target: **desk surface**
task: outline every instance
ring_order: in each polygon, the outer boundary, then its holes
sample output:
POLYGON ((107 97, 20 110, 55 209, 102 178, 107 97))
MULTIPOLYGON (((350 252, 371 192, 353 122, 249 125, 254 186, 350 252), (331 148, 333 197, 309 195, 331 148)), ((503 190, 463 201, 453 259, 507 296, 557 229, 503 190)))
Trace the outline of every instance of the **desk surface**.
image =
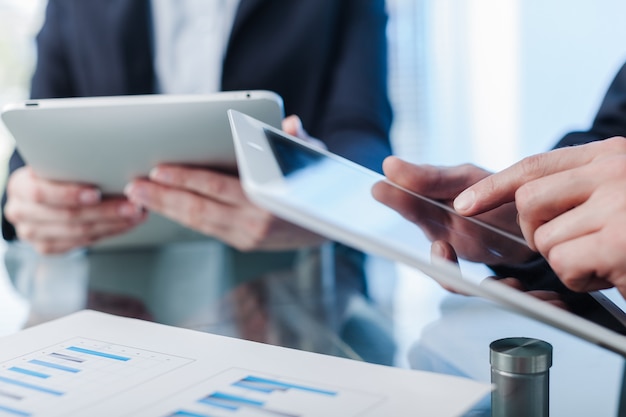
MULTIPOLYGON (((291 268, 273 272, 242 282, 218 282, 206 279, 203 262, 203 243, 173 245, 167 248, 120 253, 92 253, 78 252, 56 257, 41 257, 23 245, 1 246, 6 266, 0 273, 0 334, 6 334, 86 308, 198 330, 380 364, 461 375, 481 381, 490 381, 488 346, 492 340, 512 336, 535 337, 548 341, 554 348, 554 364, 551 370, 551 416, 617 416, 622 385, 623 361, 621 357, 560 331, 513 313, 485 300, 451 294, 417 271, 375 258, 368 261, 366 285, 320 274, 325 268, 314 267, 321 257, 315 249, 291 268)), ((477 405, 471 416, 489 415, 489 401, 477 405)))

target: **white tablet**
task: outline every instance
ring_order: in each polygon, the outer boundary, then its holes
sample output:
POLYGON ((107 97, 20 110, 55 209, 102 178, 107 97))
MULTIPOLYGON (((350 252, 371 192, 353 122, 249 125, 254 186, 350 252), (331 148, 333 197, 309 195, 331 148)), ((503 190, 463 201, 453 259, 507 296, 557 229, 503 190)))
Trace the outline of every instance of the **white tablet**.
POLYGON ((568 291, 563 295, 570 311, 554 306, 488 277, 491 273, 484 265, 463 261, 459 265, 431 255, 432 241, 446 240, 463 256, 470 259, 479 252, 481 257, 489 253, 491 264, 503 263, 504 252, 527 248, 522 239, 475 220, 462 217, 445 205, 405 190, 389 182, 381 175, 284 133, 250 117, 234 111, 229 111, 240 175, 245 190, 251 200, 285 219, 329 238, 359 249, 416 267, 442 284, 463 292, 488 298, 626 356, 626 314, 600 293, 579 294, 568 291))
MULTIPOLYGON (((227 114, 227 109, 235 109, 258 118, 275 127, 279 127, 284 116, 282 98, 270 91, 238 91, 203 95, 153 95, 33 100, 7 105, 2 112, 2 120, 14 138, 17 148, 25 161, 39 176, 54 180, 86 183, 98 186, 105 195, 121 194, 126 184, 134 178, 147 176, 150 170, 159 163, 173 163, 234 170, 236 161, 227 114)), ((176 241, 206 238, 200 234, 155 214, 151 213, 148 221, 126 234, 104 240, 98 247, 120 247, 153 245, 176 241)))

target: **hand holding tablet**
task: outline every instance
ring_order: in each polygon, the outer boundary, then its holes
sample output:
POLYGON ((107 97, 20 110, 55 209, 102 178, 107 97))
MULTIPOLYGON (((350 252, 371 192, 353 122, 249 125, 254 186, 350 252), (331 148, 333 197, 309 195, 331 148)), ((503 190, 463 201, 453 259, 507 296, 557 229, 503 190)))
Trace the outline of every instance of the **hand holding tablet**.
POLYGON ((15 138, 17 147, 29 167, 14 173, 9 180, 7 219, 13 222, 19 237, 33 242, 43 252, 59 252, 94 243, 103 248, 155 245, 176 241, 206 239, 205 235, 155 213, 145 214, 138 205, 127 200, 123 193, 124 187, 136 178, 148 178, 150 171, 159 164, 168 163, 197 170, 210 168, 232 172, 236 171, 234 151, 226 111, 232 107, 253 114, 274 126, 280 126, 283 115, 282 100, 276 94, 265 91, 245 91, 191 96, 162 96, 158 95, 37 100, 11 105, 3 110, 2 119, 15 138), (80 195, 91 195, 99 198, 81 200, 80 195))
POLYGON ((488 177, 472 186, 455 201, 458 210, 467 215, 475 215, 498 206, 514 201, 519 213, 519 224, 528 243, 546 258, 567 286, 578 291, 591 291, 615 286, 626 297, 626 262, 624 256, 626 245, 623 233, 626 223, 625 175, 626 157, 626 137, 616 137, 582 145, 558 149, 528 157, 506 169, 488 177))
POLYGON ((281 219, 250 201, 242 190, 239 178, 225 173, 203 169, 169 165, 161 165, 152 171, 148 179, 139 179, 132 182, 128 188, 127 195, 131 202, 204 234, 216 238, 241 251, 264 250, 286 250, 318 245, 326 240, 323 237, 281 219))
MULTIPOLYGON (((454 252, 481 262, 487 261, 499 264, 525 259, 531 252, 520 238, 502 230, 478 220, 463 218, 447 205, 408 191, 390 182, 383 176, 329 152, 314 147, 241 113, 230 111, 229 115, 236 147, 240 176, 245 191, 252 201, 283 218, 332 239, 364 251, 386 257, 419 269, 442 284, 463 293, 486 297, 626 356, 626 315, 601 293, 574 293, 566 291, 558 297, 537 297, 537 292, 528 293, 489 277, 492 273, 481 265, 462 260, 459 265, 454 263, 454 252), (445 242, 444 252, 432 251, 432 246, 445 242), (418 214, 409 214, 409 209, 416 209, 418 214)), ((450 201, 455 194, 443 199, 450 201)))
POLYGON ((372 195, 378 201, 394 209, 411 222, 419 226, 426 236, 433 242, 441 240, 447 242, 453 246, 457 255, 467 260, 491 265, 503 263, 521 263, 533 257, 534 253, 524 244, 522 239, 513 235, 506 234, 501 231, 494 233, 487 227, 487 223, 477 223, 470 219, 458 216, 454 212, 442 209, 444 204, 429 200, 417 198, 397 186, 382 180, 373 185, 372 195), (477 241, 489 240, 489 245, 475 245, 477 241))
POLYGON ((47 180, 39 177, 28 165, 17 170, 10 176, 7 187, 7 201, 4 212, 6 218, 15 226, 17 236, 22 240, 30 242, 38 252, 50 254, 66 252, 76 248, 88 246, 104 238, 124 233, 132 229, 146 220, 147 214, 142 208, 121 197, 102 198, 99 188, 82 184, 47 180))

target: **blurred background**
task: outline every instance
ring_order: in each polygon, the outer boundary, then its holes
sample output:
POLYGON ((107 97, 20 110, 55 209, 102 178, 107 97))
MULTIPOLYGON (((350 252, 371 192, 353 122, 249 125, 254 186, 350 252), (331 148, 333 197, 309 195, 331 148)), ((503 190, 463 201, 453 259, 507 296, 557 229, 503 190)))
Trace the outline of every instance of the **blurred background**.
MULTIPOLYGON (((9 102, 27 98, 30 80, 35 58, 35 50, 34 37, 42 24, 43 14, 46 2, 42 0, 0 0, 0 108, 9 102)), ((0 124, 0 185, 3 189, 7 173, 7 161, 13 148, 13 141, 1 122, 0 124)))
POLYGON ((523 156, 549 149, 565 132, 588 127, 611 80, 626 58, 626 26, 622 23, 626 12, 626 2, 618 0, 601 0, 590 2, 573 2, 565 0, 388 0, 388 7, 392 17, 389 31, 392 71, 390 80, 396 113, 394 136, 396 152, 413 160, 445 165, 470 161, 492 170, 503 168, 523 156))
MULTIPOLYGON (((388 0, 390 59, 391 74, 389 82, 395 113, 392 137, 396 153, 413 161, 442 165, 472 162, 492 170, 501 169, 526 155, 547 150, 567 131, 588 127, 610 81, 626 58, 626 26, 622 23, 626 12, 626 2, 619 0, 599 0, 591 2, 574 2, 562 0, 388 0)), ((34 38, 42 22, 46 0, 0 0, 0 105, 26 98, 35 55, 34 38)), ((0 185, 4 184, 6 160, 14 144, 6 132, 0 125, 0 185)))

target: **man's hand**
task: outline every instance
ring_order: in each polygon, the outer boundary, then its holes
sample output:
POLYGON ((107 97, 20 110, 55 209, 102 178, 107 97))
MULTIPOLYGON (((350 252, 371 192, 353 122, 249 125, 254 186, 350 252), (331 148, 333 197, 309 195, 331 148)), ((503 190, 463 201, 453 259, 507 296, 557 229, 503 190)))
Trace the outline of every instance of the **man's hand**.
MULTIPOLYGON (((321 244, 325 239, 311 232, 276 217, 269 212, 258 207, 248 200, 237 177, 232 175, 207 169, 172 165, 160 165, 150 172, 149 179, 138 179, 129 184, 125 192, 129 200, 136 204, 157 212, 188 227, 218 239, 242 251, 261 250, 285 250, 321 244)), ((304 131, 298 118, 293 116, 284 120, 284 128, 289 134, 313 141, 304 131)))
POLYGON ((626 240, 624 232, 626 228, 626 139, 619 137, 583 145, 560 149, 527 158, 499 173, 486 178, 468 189, 456 199, 454 205, 459 213, 470 216, 485 212, 501 205, 514 201, 519 213, 519 223, 524 236, 531 247, 537 250, 545 257, 564 284, 576 291, 589 291, 615 286, 626 296, 626 240))
MULTIPOLYGON (((475 262, 494 264, 524 262, 534 254, 525 246, 506 237, 497 234, 455 213, 437 207, 420 199, 412 197, 385 182, 379 182, 373 189, 374 197, 396 210, 406 218, 419 226, 431 241, 444 241, 453 247, 459 257, 475 262), (483 245, 475 244, 482 239, 483 245)), ((427 165, 415 165, 401 160, 395 157, 388 157, 383 164, 384 172, 390 181, 408 190, 437 201, 449 206, 458 194, 469 186, 488 176, 488 172, 470 164, 446 168, 427 165)), ((513 203, 485 213, 477 218, 482 221, 515 235, 521 234, 515 221, 516 213, 513 203)))
POLYGON ((123 198, 107 199, 103 200, 99 190, 93 187, 79 184, 65 183, 45 180, 39 177, 27 166, 17 170, 10 176, 7 187, 7 201, 4 212, 6 219, 14 225, 18 238, 31 243, 37 251, 48 254, 65 252, 76 248, 90 245, 103 238, 126 232, 145 220, 146 216, 141 208, 123 198))

